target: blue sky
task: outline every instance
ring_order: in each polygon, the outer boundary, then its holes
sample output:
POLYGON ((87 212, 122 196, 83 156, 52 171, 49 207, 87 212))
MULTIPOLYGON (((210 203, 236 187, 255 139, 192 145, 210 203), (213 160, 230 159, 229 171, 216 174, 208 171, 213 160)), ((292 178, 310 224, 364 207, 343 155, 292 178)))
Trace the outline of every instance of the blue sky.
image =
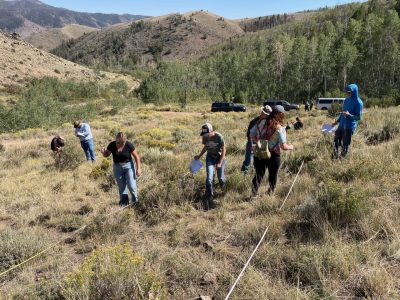
POLYGON ((124 13, 157 16, 164 15, 170 13, 182 13, 194 10, 206 10, 231 19, 236 19, 248 17, 253 17, 269 15, 287 12, 288 13, 301 11, 309 9, 314 9, 327 6, 333 6, 346 3, 354 2, 356 1, 336 0, 239 0, 205 0, 201 1, 195 0, 101 0, 42 0, 42 2, 53 6, 60 7, 83 12, 91 12, 114 13, 122 14, 124 13))

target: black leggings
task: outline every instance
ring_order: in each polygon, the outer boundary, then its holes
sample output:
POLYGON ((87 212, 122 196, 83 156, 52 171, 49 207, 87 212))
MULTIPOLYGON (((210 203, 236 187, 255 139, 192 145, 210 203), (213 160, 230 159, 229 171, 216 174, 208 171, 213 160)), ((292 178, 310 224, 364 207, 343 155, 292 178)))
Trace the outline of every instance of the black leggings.
POLYGON ((253 187, 252 185, 253 193, 257 193, 262 181, 266 171, 266 168, 268 168, 269 175, 268 180, 271 191, 274 191, 277 183, 278 172, 280 165, 280 155, 271 154, 271 158, 267 160, 265 159, 260 159, 254 156, 254 167, 256 173, 252 181, 253 187))

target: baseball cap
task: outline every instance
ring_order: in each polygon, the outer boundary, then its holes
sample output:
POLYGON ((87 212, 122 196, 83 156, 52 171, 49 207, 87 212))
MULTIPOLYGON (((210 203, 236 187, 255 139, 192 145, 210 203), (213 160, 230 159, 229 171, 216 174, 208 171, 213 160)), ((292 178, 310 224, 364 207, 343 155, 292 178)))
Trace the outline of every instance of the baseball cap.
POLYGON ((75 121, 73 124, 74 128, 76 128, 82 123, 79 121, 75 121))
POLYGON ((261 109, 262 112, 267 115, 270 115, 271 111, 272 113, 272 108, 268 105, 264 105, 266 106, 262 106, 261 109))
POLYGON ((283 106, 281 105, 276 105, 272 107, 272 110, 277 112, 284 113, 285 113, 285 110, 283 106))
POLYGON ((205 123, 203 126, 202 124, 200 136, 204 136, 204 135, 208 134, 213 131, 213 128, 211 124, 209 123, 205 123))

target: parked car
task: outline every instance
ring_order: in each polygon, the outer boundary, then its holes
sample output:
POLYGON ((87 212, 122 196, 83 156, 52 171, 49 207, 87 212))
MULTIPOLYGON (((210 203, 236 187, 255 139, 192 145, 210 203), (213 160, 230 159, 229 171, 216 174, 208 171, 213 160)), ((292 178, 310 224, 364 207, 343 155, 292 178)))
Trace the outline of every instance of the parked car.
POLYGON ((246 110, 246 106, 242 104, 238 104, 230 102, 214 102, 213 104, 212 102, 211 111, 214 112, 228 112, 232 111, 237 112, 245 112, 246 110))
POLYGON ((288 111, 294 109, 299 110, 299 106, 298 104, 294 104, 287 102, 289 101, 281 100, 267 100, 263 102, 264 107, 266 105, 272 106, 270 107, 277 105, 282 105, 286 111, 288 111))
POLYGON ((342 106, 345 99, 346 98, 318 98, 316 102, 316 108, 319 109, 324 110, 328 110, 334 103, 338 103, 342 106))

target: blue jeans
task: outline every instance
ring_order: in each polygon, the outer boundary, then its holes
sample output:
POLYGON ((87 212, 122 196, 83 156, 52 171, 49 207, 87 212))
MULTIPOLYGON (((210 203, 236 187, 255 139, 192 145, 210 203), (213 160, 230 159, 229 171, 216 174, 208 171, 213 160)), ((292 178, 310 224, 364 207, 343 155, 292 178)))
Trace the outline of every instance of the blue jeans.
MULTIPOLYGON (((214 158, 207 154, 206 159, 206 172, 207 176, 206 181, 206 194, 209 196, 213 196, 213 190, 212 186, 213 180, 214 170, 214 166, 218 163, 219 159, 214 158)), ((217 175, 219 182, 221 186, 224 186, 226 181, 225 178, 224 174, 225 162, 225 158, 222 162, 222 164, 221 168, 217 169, 217 175)))
POLYGON ((90 140, 81 141, 81 146, 85 153, 86 157, 86 158, 88 161, 90 160, 94 162, 95 160, 94 143, 93 139, 88 139, 90 140))
POLYGON ((120 200, 119 204, 123 206, 129 204, 128 191, 129 190, 132 199, 132 203, 136 203, 138 201, 137 192, 136 178, 135 173, 135 169, 133 161, 129 161, 125 163, 113 163, 113 170, 119 191, 120 200))
POLYGON ((347 129, 339 128, 335 131, 334 143, 335 147, 335 154, 338 155, 340 146, 342 147, 342 151, 341 155, 344 157, 347 155, 351 141, 352 136, 353 132, 351 129, 347 129))
POLYGON ((241 169, 242 172, 247 172, 253 160, 252 146, 252 142, 251 141, 247 141, 246 146, 245 159, 243 162, 241 169))

